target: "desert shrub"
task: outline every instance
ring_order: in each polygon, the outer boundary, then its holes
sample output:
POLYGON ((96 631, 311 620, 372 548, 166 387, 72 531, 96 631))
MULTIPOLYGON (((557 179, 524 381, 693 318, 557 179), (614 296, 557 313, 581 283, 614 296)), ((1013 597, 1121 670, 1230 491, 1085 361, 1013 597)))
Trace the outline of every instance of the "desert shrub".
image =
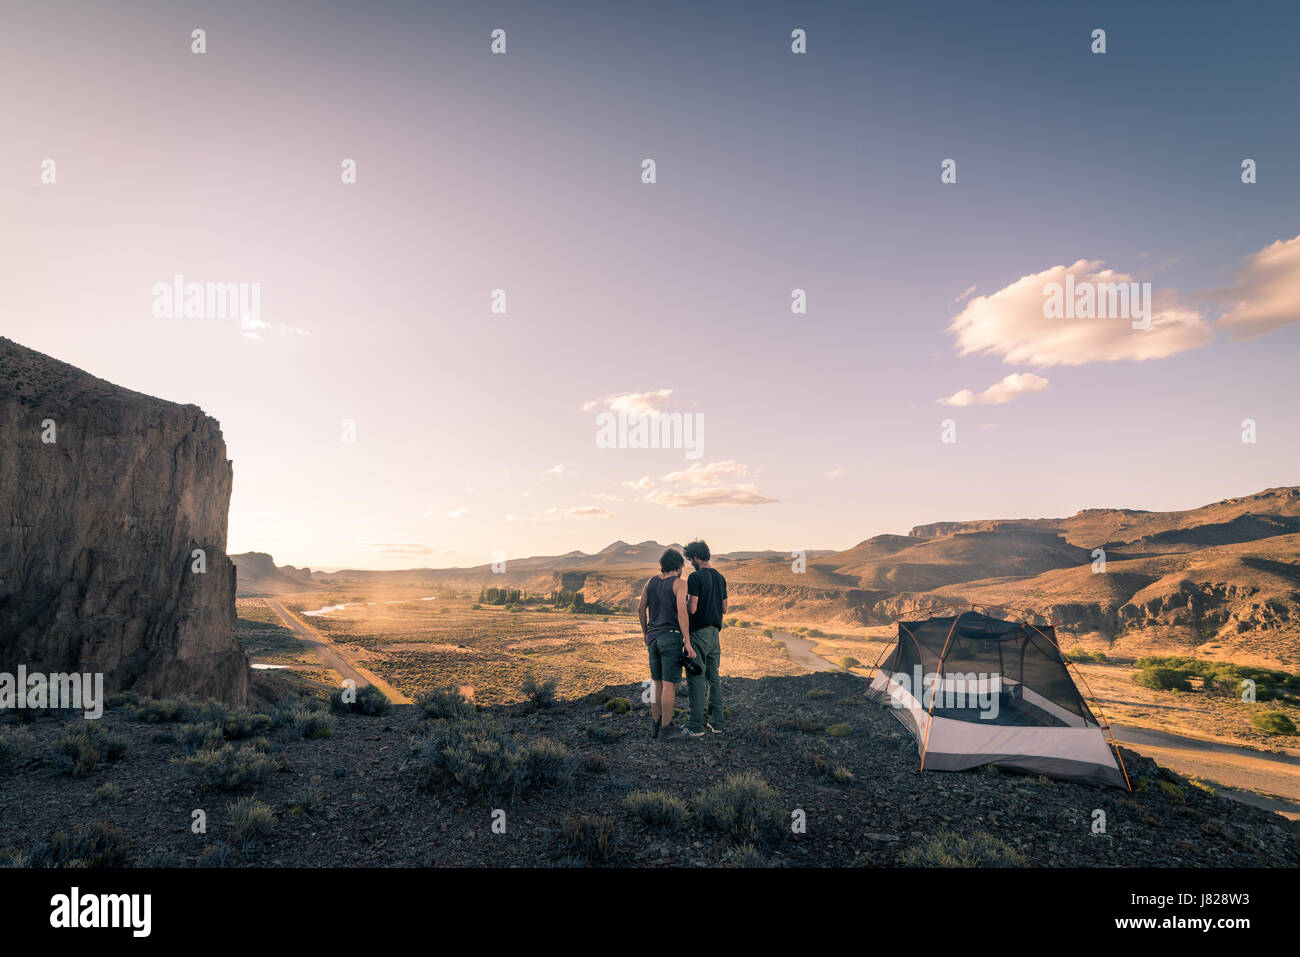
POLYGON ((861 662, 853 656, 845 656, 838 659, 838 663, 842 669, 847 670, 856 667, 861 667, 861 662))
POLYGON ((724 852, 721 858, 721 866, 729 868, 758 868, 766 866, 766 861, 760 852, 751 844, 746 843, 741 845, 729 848, 724 852))
POLYGON ((571 781, 574 762, 570 751, 564 744, 542 737, 526 741, 518 750, 518 773, 522 779, 524 788, 535 788, 546 789, 558 787, 571 781))
POLYGON ((326 797, 322 782, 322 778, 318 775, 313 775, 307 784, 303 786, 296 796, 290 812, 292 815, 296 810, 297 814, 306 813, 310 814, 317 810, 326 797))
POLYGON ((797 714, 792 717, 782 722, 781 727, 799 731, 808 734, 814 734, 822 731, 822 726, 806 715, 801 714, 797 714))
POLYGON ((1070 661, 1076 663, 1104 663, 1109 659, 1104 652, 1090 652, 1081 648, 1075 648, 1069 652, 1067 656, 1070 661))
POLYGON ((776 738, 771 728, 764 722, 758 722, 752 727, 751 732, 752 737, 763 747, 770 747, 776 738))
POLYGON ((968 838, 953 832, 940 832, 903 851, 898 860, 904 867, 983 868, 1026 867, 1026 860, 1020 852, 1005 842, 984 832, 976 832, 968 838))
POLYGON ((848 769, 835 764, 823 756, 810 751, 803 754, 805 761, 812 770, 832 781, 839 784, 851 784, 855 776, 848 769))
POLYGON ((127 866, 132 845, 121 828, 108 822, 96 822, 88 825, 77 825, 70 833, 62 830, 54 832, 49 839, 33 848, 26 856, 25 866, 36 868, 107 868, 127 866))
POLYGON ((705 826, 730 838, 737 843, 747 842, 761 845, 780 838, 785 826, 785 812, 775 791, 760 777, 752 772, 744 772, 730 775, 722 781, 698 793, 694 798, 693 807, 696 818, 705 826))
POLYGON ((214 701, 199 701, 184 694, 160 699, 140 697, 134 701, 125 705, 125 710, 133 719, 146 723, 206 722, 220 724, 224 722, 227 713, 225 707, 214 701))
POLYGON ((22 757, 26 755, 33 745, 34 739, 31 733, 25 730, 0 728, 0 773, 12 770, 22 757))
POLYGON ((376 686, 368 684, 354 690, 351 701, 344 701, 344 689, 335 689, 330 698, 330 709, 336 713, 353 713, 371 716, 381 716, 387 714, 391 708, 391 703, 385 694, 376 686))
POLYGON ((820 688, 822 689, 813 689, 807 692, 805 698, 811 700, 816 700, 828 698, 832 696, 833 692, 828 689, 820 688))
POLYGON ((1170 781, 1160 780, 1157 785, 1160 792, 1174 803, 1184 803, 1186 798, 1184 790, 1178 785, 1170 781))
POLYGON ((475 602, 470 605, 471 610, 481 610, 483 606, 479 603, 475 602))
POLYGON ((768 627, 762 630, 762 634, 765 638, 772 639, 774 636, 774 631, 772 628, 768 627))
POLYGON ((811 628, 806 632, 806 636, 810 638, 817 638, 826 637, 825 633, 819 629, 811 628))
POLYGON ((672 829, 679 828, 685 823, 688 811, 688 805, 679 798, 661 791, 646 791, 633 792, 625 797, 624 804, 641 822, 650 827, 672 829))
POLYGON ((120 691, 112 694, 108 696, 105 702, 105 707, 110 710, 115 710, 125 708, 139 704, 142 698, 136 693, 131 691, 120 691))
POLYGON ((220 748, 225 742, 222 730, 214 725, 200 722, 182 724, 178 727, 175 737, 189 754, 204 748, 220 748))
POLYGON ((572 777, 572 759, 567 747, 544 738, 527 741, 505 732, 488 720, 466 721, 445 721, 432 722, 423 737, 414 738, 414 770, 418 786, 426 790, 448 789, 458 791, 476 799, 515 799, 531 789, 551 788, 567 783, 572 777))
POLYGON ((238 854, 230 845, 223 843, 206 846, 197 861, 197 866, 201 868, 232 868, 238 866, 238 854))
POLYGON ((556 695, 557 681, 553 678, 539 680, 530 675, 524 678, 521 684, 521 690, 527 701, 534 707, 540 709, 550 709, 556 702, 556 695))
POLYGON ((182 858, 174 852, 164 847, 156 847, 137 859, 137 866, 141 868, 156 869, 175 869, 185 866, 182 858))
POLYGON ((115 800, 121 796, 121 788, 116 782, 106 782, 95 788, 94 793, 95 797, 99 800, 108 801, 115 800))
POLYGON ((253 797, 244 797, 229 805, 227 809, 230 817, 229 828, 232 847, 240 848, 268 834, 273 830, 276 819, 271 807, 253 797))
POLYGON ((457 687, 444 687, 432 691, 418 699, 416 703, 416 712, 425 720, 463 720, 473 718, 476 712, 474 704, 465 697, 457 687))
POLYGON ((600 725, 588 725, 586 728, 586 734, 589 739, 601 743, 613 743, 619 740, 622 736, 622 730, 614 729, 600 725))
POLYGON ((226 716, 221 726, 224 737, 229 740, 242 740, 265 734, 272 729, 273 723, 271 716, 261 713, 253 713, 242 707, 231 711, 226 716))
POLYGON ((128 748, 128 742, 124 737, 108 735, 97 723, 86 722, 74 730, 71 724, 64 725, 63 732, 55 744, 56 753, 62 758, 74 777, 80 777, 92 773, 102 762, 119 760, 128 748))
POLYGON ((1166 691, 1192 691, 1188 671, 1164 666, 1152 666, 1141 669, 1133 678, 1134 683, 1153 690, 1166 691))
POLYGON ((250 746, 237 747, 227 744, 219 748, 200 749, 195 754, 173 759, 173 763, 180 765, 191 773, 201 791, 236 791, 262 783, 276 768, 276 762, 267 755, 250 746))
POLYGON ((1268 734, 1291 735, 1296 734, 1296 727, 1293 721, 1284 713, 1275 711, 1265 711, 1253 713, 1249 721, 1253 727, 1268 734))
POLYGON ((606 773, 608 769, 608 763, 606 758, 601 754, 595 752, 591 752, 586 755, 583 760, 583 770, 589 773, 598 774, 606 773))
POLYGON ((620 697, 612 698, 605 702, 605 709, 618 714, 627 714, 631 709, 631 704, 628 699, 620 697))
POLYGON ((278 704, 271 715, 272 726, 284 736, 290 738, 315 739, 332 737, 336 718, 326 710, 325 705, 314 699, 298 699, 278 704))
POLYGON ((846 737, 852 733, 852 727, 847 723, 840 722, 831 725, 826 728, 827 734, 834 737, 846 737))
POLYGON ((565 820, 562 826, 561 836, 562 842, 569 855, 593 863, 608 861, 614 854, 613 832, 614 822, 608 817, 592 815, 586 815, 579 817, 570 817, 565 820))

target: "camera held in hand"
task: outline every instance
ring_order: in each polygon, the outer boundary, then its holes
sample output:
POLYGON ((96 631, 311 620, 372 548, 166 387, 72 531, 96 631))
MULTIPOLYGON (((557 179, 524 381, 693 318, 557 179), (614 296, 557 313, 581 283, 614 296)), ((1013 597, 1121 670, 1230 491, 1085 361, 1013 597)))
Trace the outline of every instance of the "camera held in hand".
POLYGON ((693 658, 689 656, 683 651, 680 657, 680 663, 688 675, 695 676, 702 674, 703 670, 700 664, 693 658))

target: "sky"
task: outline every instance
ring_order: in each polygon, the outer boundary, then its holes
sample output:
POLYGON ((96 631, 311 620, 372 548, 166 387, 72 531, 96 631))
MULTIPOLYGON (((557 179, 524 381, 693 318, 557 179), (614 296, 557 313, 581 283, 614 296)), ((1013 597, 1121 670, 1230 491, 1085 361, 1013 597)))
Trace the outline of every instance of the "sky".
POLYGON ((0 10, 0 334, 134 390, 201 407, 220 422, 235 472, 227 547, 317 568, 451 566, 639 541, 707 538, 715 550, 837 548, 938 520, 1065 516, 1087 507, 1183 509, 1300 481, 1300 141, 1296 4, 742 3, 32 3, 10 0, 0 10), (1151 283, 1149 327, 1114 317, 1047 317, 1043 290, 1070 281, 1151 283), (699 449, 599 447, 599 414, 671 412, 704 424, 699 449), (185 283, 257 283, 260 310, 227 318, 167 316, 159 298, 179 274, 185 283), (792 52, 793 30, 805 30, 806 53, 792 52))

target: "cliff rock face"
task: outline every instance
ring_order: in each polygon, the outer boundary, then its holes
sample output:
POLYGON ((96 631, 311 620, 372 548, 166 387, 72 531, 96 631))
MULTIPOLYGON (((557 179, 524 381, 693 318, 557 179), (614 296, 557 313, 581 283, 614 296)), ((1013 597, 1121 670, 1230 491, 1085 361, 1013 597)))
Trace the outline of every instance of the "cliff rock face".
POLYGON ((236 637, 235 568, 225 552, 232 471, 218 423, 193 405, 178 405, 124 389, 0 337, 0 671, 13 672, 19 663, 31 671, 104 672, 106 691, 130 689, 151 696, 187 692, 236 704, 247 701, 250 671, 236 637), (194 550, 202 549, 205 571, 195 572, 194 550))

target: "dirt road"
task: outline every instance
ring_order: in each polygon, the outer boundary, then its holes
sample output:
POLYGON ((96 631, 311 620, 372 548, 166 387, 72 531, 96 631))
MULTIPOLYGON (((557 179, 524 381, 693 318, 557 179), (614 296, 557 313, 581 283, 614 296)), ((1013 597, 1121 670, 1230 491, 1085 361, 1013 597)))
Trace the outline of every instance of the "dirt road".
POLYGON ((358 688, 371 684, 379 688, 393 703, 402 704, 411 703, 411 699, 403 695, 376 675, 348 660, 341 649, 321 633, 309 625, 301 618, 287 609, 279 600, 267 597, 266 603, 298 637, 310 644, 316 654, 325 665, 334 670, 344 679, 351 679, 358 688))

